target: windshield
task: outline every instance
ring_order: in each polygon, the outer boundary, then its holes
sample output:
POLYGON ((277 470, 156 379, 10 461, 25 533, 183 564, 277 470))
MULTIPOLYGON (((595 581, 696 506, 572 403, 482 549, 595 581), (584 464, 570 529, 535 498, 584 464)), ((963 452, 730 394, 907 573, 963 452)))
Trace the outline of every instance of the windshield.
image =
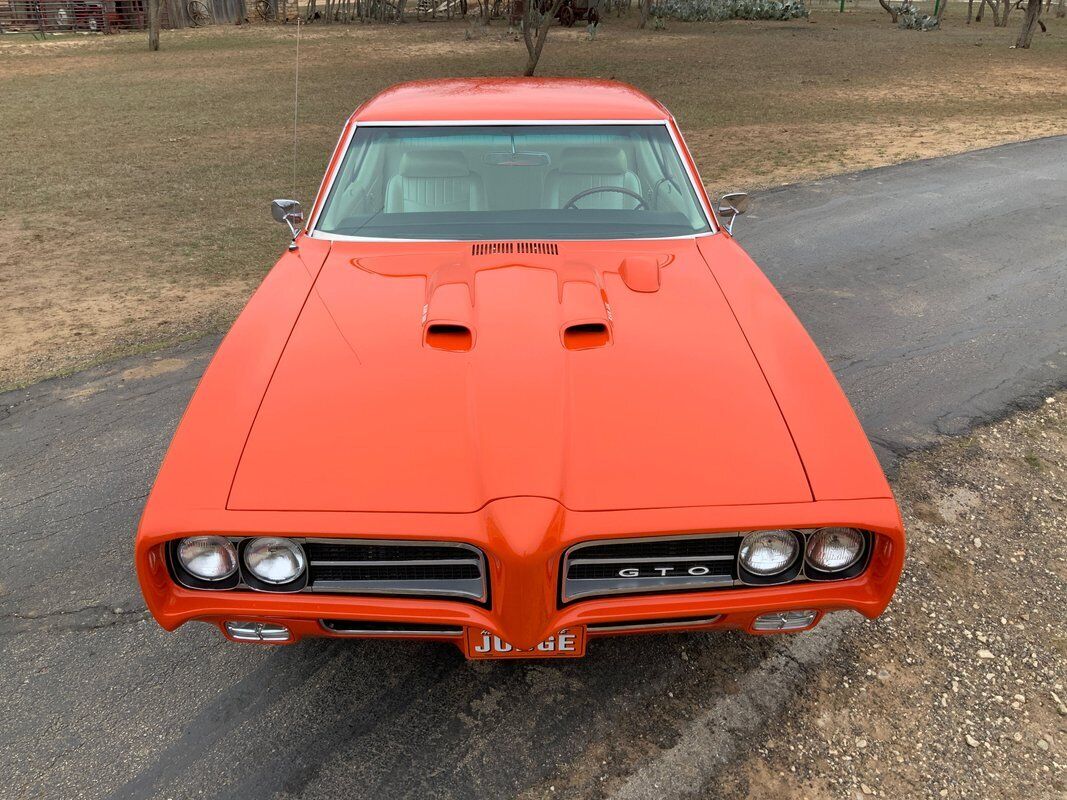
POLYGON ((374 238, 475 240, 509 238, 606 239, 671 237, 711 231, 666 125, 536 125, 357 127, 315 228, 325 233, 374 238))

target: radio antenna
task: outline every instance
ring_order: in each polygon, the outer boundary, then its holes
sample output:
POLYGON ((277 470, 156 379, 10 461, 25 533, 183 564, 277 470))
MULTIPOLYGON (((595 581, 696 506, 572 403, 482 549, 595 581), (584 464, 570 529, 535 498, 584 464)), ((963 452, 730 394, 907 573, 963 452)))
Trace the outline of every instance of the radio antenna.
POLYGON ((296 52, 294 78, 294 104, 293 127, 293 162, 292 166, 293 180, 293 197, 297 197, 297 145, 298 123, 299 81, 299 70, 300 56, 299 52, 301 21, 299 1, 296 5, 297 26, 296 31, 296 52))

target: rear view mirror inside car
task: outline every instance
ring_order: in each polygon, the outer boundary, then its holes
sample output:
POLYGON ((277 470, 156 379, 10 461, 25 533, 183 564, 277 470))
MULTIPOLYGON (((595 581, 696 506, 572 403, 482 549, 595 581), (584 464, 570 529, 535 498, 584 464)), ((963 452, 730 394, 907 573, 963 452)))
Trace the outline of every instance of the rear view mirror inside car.
POLYGON ((531 151, 529 152, 491 152, 484 155, 483 159, 486 164, 494 166, 517 167, 543 167, 551 165, 551 159, 548 153, 531 151))

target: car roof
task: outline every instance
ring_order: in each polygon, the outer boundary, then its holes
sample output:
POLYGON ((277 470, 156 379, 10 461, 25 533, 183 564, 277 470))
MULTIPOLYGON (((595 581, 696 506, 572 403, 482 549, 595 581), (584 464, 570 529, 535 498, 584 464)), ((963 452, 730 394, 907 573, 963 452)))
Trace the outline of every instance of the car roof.
POLYGON ((585 79, 535 78, 473 78, 418 81, 399 84, 383 91, 359 107, 353 116, 355 122, 491 121, 545 120, 667 120, 671 115, 662 105, 634 87, 616 81, 585 79))

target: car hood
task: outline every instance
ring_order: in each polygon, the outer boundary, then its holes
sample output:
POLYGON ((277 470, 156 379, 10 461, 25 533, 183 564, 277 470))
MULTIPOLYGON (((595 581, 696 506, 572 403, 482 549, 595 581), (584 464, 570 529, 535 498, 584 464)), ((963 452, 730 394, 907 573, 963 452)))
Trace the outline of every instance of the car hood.
POLYGON ((725 298, 692 240, 635 243, 379 244, 335 243, 289 338, 256 415, 235 474, 227 507, 233 509, 468 513, 504 496, 552 497, 573 511, 802 502, 813 499, 804 470, 777 403, 725 298))

